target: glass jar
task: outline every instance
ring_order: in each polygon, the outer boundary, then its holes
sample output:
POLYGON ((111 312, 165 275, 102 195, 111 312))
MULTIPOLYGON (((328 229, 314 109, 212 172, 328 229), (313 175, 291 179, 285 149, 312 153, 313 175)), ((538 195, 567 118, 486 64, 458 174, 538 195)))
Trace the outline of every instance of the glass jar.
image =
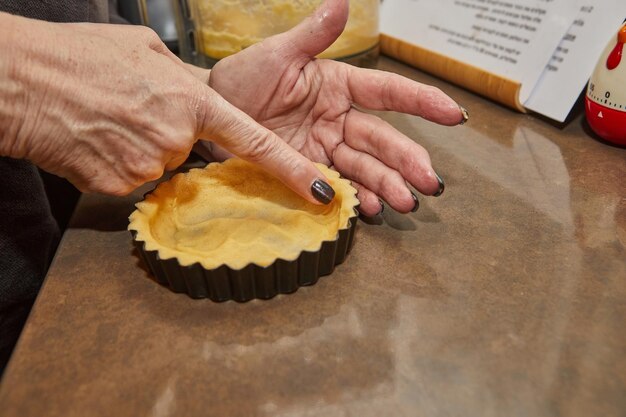
MULTIPOLYGON (((178 0, 179 13, 178 26, 181 56, 183 60, 205 67, 210 67, 218 60, 235 53, 269 36, 289 30, 309 15, 321 4, 323 0, 178 0)), ((379 0, 350 0, 350 15, 345 29, 340 38, 318 57, 342 60, 361 66, 373 66, 378 55, 379 31, 378 27, 379 7, 379 0)))

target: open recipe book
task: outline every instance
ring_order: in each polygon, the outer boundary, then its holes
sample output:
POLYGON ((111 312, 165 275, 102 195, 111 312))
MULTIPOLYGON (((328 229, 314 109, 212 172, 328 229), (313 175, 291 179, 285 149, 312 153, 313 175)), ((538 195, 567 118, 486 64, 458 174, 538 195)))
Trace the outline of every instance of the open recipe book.
POLYGON ((626 0, 384 0, 381 7, 381 52, 520 111, 530 110, 560 122, 564 121, 584 88, 604 47, 615 34, 626 17, 626 0))

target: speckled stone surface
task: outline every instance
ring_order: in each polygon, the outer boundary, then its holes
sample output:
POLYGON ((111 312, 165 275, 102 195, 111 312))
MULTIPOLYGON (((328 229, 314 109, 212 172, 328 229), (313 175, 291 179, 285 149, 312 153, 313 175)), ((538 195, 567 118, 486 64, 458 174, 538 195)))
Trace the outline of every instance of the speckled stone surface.
POLYGON ((626 150, 608 146, 590 137, 580 113, 564 127, 554 126, 534 116, 518 114, 384 58, 379 66, 440 87, 469 109, 471 117, 467 125, 446 129, 403 114, 387 114, 385 119, 429 149, 435 168, 446 181, 446 192, 440 198, 422 197, 419 212, 403 216, 388 209, 379 222, 359 223, 353 251, 344 264, 313 286, 267 301, 213 303, 173 293, 152 281, 134 252, 126 219, 144 189, 127 198, 84 196, 60 248, 32 314, 0 386, 0 413, 4 416, 526 416, 626 416, 626 150))

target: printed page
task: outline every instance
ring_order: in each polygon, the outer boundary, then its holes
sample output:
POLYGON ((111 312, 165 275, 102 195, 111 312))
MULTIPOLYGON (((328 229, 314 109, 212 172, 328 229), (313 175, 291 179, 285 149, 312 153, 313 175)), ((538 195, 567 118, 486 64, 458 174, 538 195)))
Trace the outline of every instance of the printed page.
POLYGON ((530 97, 524 104, 528 108, 560 122, 565 120, 591 75, 599 57, 610 39, 615 38, 618 30, 626 17, 626 0, 602 0, 588 1, 580 9, 579 14, 560 44, 542 75, 530 97))
POLYGON ((391 36, 464 62, 521 83, 520 101, 524 103, 532 91, 561 40, 578 14, 581 1, 577 0, 385 0, 381 7, 381 31, 391 36))

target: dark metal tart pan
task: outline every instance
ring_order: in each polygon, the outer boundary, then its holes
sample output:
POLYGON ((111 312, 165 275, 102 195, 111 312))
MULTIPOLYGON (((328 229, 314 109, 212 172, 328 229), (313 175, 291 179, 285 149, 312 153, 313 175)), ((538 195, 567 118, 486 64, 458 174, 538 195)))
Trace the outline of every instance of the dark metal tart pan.
POLYGON ((208 298, 217 302, 231 300, 243 302, 255 299, 269 299, 279 294, 292 293, 300 287, 315 284, 320 277, 332 273, 335 267, 344 261, 353 244, 358 214, 355 207, 354 216, 350 217, 346 228, 339 230, 336 240, 323 242, 319 251, 312 252, 304 251, 294 260, 290 261, 279 258, 266 268, 252 263, 241 269, 233 269, 225 265, 209 270, 198 263, 183 267, 176 258, 161 259, 157 250, 145 250, 145 242, 136 240, 137 232, 131 229, 134 243, 140 256, 158 282, 168 287, 174 292, 187 294, 193 298, 208 298))

